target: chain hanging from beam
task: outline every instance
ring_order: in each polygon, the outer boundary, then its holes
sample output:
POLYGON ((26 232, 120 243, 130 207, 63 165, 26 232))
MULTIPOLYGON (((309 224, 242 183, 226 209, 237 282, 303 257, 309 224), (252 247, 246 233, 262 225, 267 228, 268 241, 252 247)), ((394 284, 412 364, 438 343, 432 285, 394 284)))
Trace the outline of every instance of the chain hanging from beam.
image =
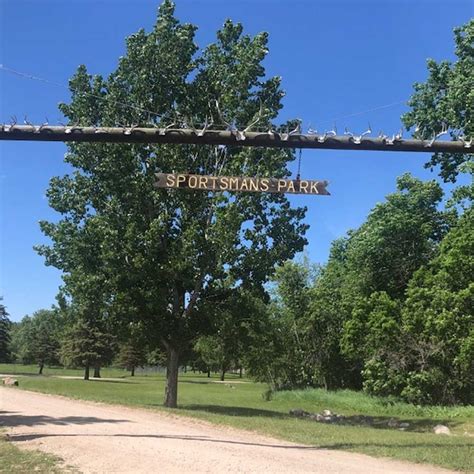
POLYGON ((439 141, 436 136, 429 140, 415 139, 405 139, 399 134, 390 137, 383 135, 372 137, 366 135, 356 136, 352 134, 337 135, 333 133, 318 134, 313 132, 305 134, 300 131, 287 133, 271 129, 266 132, 231 130, 183 128, 163 127, 110 127, 70 126, 35 125, 30 123, 24 125, 12 124, 0 124, 0 140, 29 141, 86 142, 180 144, 215 145, 281 148, 355 150, 378 151, 399 151, 438 153, 472 153, 473 145, 472 137, 469 141, 461 137, 454 141, 439 141))

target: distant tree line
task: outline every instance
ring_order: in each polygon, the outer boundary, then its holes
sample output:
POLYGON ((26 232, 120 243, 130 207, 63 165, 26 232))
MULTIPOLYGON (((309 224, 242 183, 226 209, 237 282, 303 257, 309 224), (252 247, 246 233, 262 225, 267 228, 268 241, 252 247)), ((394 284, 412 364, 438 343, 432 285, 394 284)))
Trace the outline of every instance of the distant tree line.
MULTIPOLYGON (((413 403, 432 404, 474 403, 474 213, 471 205, 474 191, 472 186, 458 187, 451 200, 443 201, 443 190, 435 181, 422 182, 408 174, 398 178, 397 191, 375 206, 361 226, 333 242, 328 261, 323 267, 313 264, 306 258, 290 261, 278 267, 268 289, 269 297, 245 290, 223 289, 218 302, 202 309, 207 312, 209 324, 204 334, 198 335, 182 356, 182 364, 205 372, 218 371, 223 381, 227 371, 241 369, 256 379, 269 383, 274 390, 311 387, 362 389, 376 395, 393 395, 413 403)), ((135 368, 155 364, 165 364, 166 354, 147 344, 146 327, 131 323, 124 327, 108 325, 106 320, 89 323, 74 315, 73 307, 63 302, 57 308, 39 311, 17 323, 0 326, 11 328, 7 354, 17 362, 38 364, 40 374, 45 363, 84 368, 87 379, 91 368, 97 370, 112 363, 134 372, 135 368)))

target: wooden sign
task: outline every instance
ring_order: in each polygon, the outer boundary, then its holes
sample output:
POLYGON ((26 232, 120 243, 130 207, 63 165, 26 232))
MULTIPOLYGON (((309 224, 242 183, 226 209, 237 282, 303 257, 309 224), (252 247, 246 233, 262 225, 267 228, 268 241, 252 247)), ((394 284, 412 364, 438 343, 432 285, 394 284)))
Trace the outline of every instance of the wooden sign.
POLYGON ((253 192, 287 193, 297 194, 330 195, 326 188, 328 181, 304 180, 295 180, 271 178, 238 177, 218 176, 220 177, 189 174, 176 174, 156 173, 156 179, 155 186, 158 188, 172 188, 214 191, 253 192))

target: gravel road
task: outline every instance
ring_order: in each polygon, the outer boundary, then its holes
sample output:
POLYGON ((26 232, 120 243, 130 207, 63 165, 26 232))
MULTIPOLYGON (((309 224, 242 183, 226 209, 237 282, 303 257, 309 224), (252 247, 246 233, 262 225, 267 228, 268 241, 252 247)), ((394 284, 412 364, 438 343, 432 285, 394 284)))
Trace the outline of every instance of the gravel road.
POLYGON ((67 465, 73 466, 83 473, 237 473, 361 473, 408 473, 413 474, 451 472, 439 468, 383 459, 362 455, 293 444, 243 431, 213 425, 209 423, 159 412, 79 401, 9 388, 0 388, 0 426, 6 427, 9 438, 21 448, 37 449, 60 456, 67 465))

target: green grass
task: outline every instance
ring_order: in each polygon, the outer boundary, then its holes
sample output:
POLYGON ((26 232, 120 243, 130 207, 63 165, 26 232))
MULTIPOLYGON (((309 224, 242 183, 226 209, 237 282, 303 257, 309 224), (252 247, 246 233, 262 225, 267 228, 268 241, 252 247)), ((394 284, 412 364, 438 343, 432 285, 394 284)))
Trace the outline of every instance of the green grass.
MULTIPOLYGON (((376 456, 386 456, 416 462, 429 463, 464 471, 474 471, 474 407, 422 407, 371 397, 364 394, 350 391, 328 392, 321 390, 311 390, 276 393, 271 401, 264 401, 265 385, 239 379, 230 375, 225 384, 217 383, 217 377, 209 379, 203 375, 189 373, 180 375, 179 396, 179 408, 176 413, 238 428, 250 430, 295 442, 308 444, 326 448, 364 453, 376 456), (372 426, 357 424, 357 419, 346 425, 328 425, 289 416, 288 411, 299 407, 310 412, 317 412, 326 409, 348 416, 359 415, 373 416, 375 422, 372 426), (407 431, 387 428, 386 423, 391 417, 411 424, 407 431), (434 435, 431 431, 434 425, 440 423, 448 425, 454 436, 434 435)), ((166 410, 161 406, 164 389, 164 377, 155 375, 130 377, 123 370, 103 370, 103 376, 122 377, 115 381, 62 379, 51 376, 19 376, 20 388, 88 400, 142 407, 155 410, 166 410)), ((80 375, 81 371, 61 371, 56 369, 51 375, 80 375)), ((0 365, 0 373, 6 373, 5 366, 0 365)))
POLYGON ((37 451, 27 450, 21 450, 8 441, 7 437, 0 432, 0 472, 5 473, 29 473, 33 472, 44 473, 56 473, 71 472, 69 468, 59 467, 60 459, 54 456, 37 451))

